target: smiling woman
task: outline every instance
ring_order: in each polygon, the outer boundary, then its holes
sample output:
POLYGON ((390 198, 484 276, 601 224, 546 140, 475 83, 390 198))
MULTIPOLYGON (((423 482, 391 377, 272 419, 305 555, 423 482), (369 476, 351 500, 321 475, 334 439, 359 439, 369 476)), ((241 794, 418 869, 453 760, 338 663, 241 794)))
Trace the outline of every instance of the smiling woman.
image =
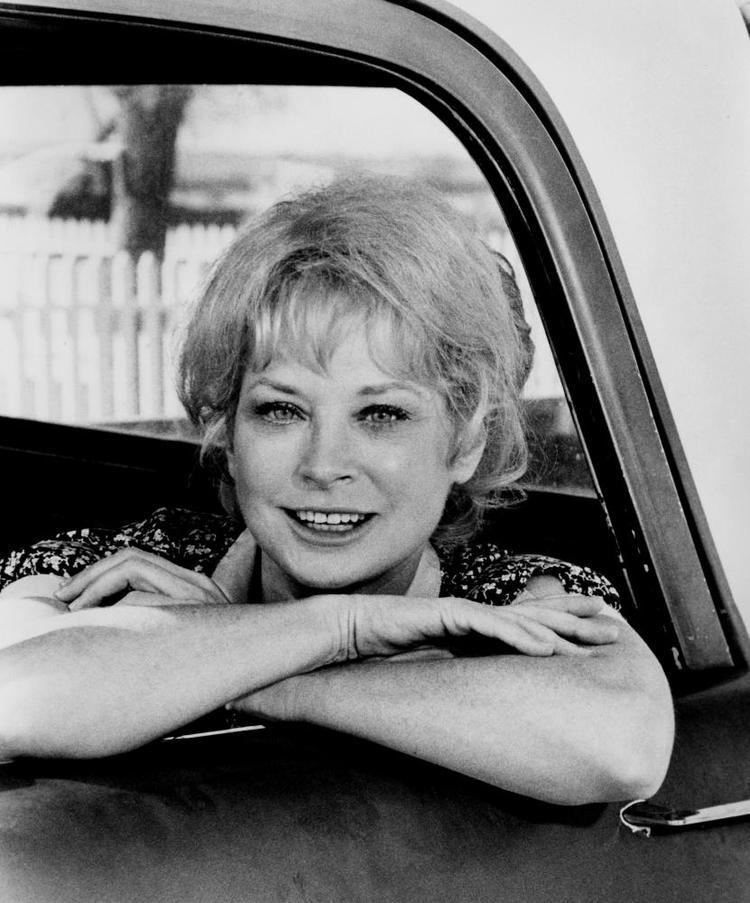
POLYGON ((501 504, 526 465, 518 397, 529 360, 508 271, 437 195, 408 182, 361 177, 279 203, 245 229, 217 264, 191 317, 181 357, 181 393, 188 412, 204 433, 203 457, 217 475, 227 518, 164 510, 119 531, 82 530, 13 554, 0 567, 6 581, 0 612, 8 625, 0 661, 0 745, 5 755, 100 755, 134 748, 220 706, 271 719, 306 721, 368 738, 511 790, 564 804, 649 795, 664 776, 672 740, 671 703, 663 674, 645 645, 618 615, 614 588, 589 570, 538 556, 516 555, 475 539, 485 509, 501 504))
MULTIPOLYGON (((409 183, 358 179, 282 203, 254 221, 221 261, 190 326, 182 360, 183 401, 206 435, 205 450, 212 454, 247 525, 267 553, 267 568, 275 563, 305 589, 367 586, 374 578, 381 592, 404 592, 426 545, 440 523, 448 495, 455 486, 454 508, 473 527, 490 494, 481 484, 474 503, 466 492, 490 437, 488 460, 493 492, 522 472, 526 457, 518 401, 524 355, 511 308, 495 304, 501 278, 495 258, 478 243, 472 243, 448 208, 409 183), (364 515, 358 525, 334 536, 288 513, 311 510, 320 522, 330 511, 364 515), (236 398, 229 410, 211 399, 236 398), (248 360, 242 382, 234 364, 248 360), (234 347, 226 355, 226 336, 233 336, 234 347), (476 258, 469 269, 467 247, 476 258)), ((460 529, 452 517, 442 534, 460 529)))
POLYGON ((264 369, 262 377, 249 372, 243 384, 227 462, 244 521, 262 547, 272 550, 264 557, 266 596, 277 600, 328 589, 403 594, 408 588, 425 548, 439 521, 452 484, 465 481, 476 464, 476 454, 449 463, 450 434, 441 396, 412 383, 394 381, 372 361, 366 335, 357 334, 339 344, 322 374, 286 358, 264 369))

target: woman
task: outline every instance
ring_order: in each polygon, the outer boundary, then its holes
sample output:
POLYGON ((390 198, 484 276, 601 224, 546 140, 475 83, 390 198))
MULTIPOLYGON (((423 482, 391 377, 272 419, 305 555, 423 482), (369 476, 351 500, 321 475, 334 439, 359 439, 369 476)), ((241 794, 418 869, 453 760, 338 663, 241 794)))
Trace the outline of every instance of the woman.
POLYGON ((233 520, 164 510, 119 532, 82 530, 11 556, 0 571, 13 580, 0 597, 7 639, 0 657, 0 754, 97 756, 133 748, 222 705, 270 719, 306 721, 356 734, 520 793, 563 804, 651 795, 664 776, 672 741, 672 713, 666 681, 655 659, 614 610, 616 595, 608 583, 585 569, 538 557, 514 556, 473 540, 487 506, 498 503, 524 470, 526 457, 518 394, 528 363, 507 279, 494 257, 443 202, 423 188, 401 181, 360 178, 279 203, 245 229, 215 268, 188 326, 181 359, 181 395, 191 417, 203 429, 203 458, 218 474, 221 497, 233 520))

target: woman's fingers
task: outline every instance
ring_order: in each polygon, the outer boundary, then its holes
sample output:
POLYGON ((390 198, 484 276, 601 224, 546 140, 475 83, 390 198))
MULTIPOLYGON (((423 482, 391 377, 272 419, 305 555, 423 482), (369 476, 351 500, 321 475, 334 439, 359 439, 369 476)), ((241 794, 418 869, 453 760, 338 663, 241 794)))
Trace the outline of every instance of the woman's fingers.
POLYGON ((615 642, 619 635, 618 623, 614 619, 604 616, 582 616, 564 611, 553 610, 543 607, 529 605, 517 610, 525 617, 529 617, 553 630, 559 636, 586 645, 601 645, 615 642))
POLYGON ((601 597, 562 593, 544 596, 530 595, 523 593, 512 603, 512 607, 534 607, 566 612, 582 617, 590 617, 599 614, 607 609, 607 605, 601 597))
POLYGON ((124 561, 134 560, 159 562, 163 567, 172 571, 177 574, 185 570, 167 559, 134 547, 129 547, 120 550, 110 556, 103 557, 98 561, 82 570, 66 581, 56 592, 56 597, 64 601, 68 601, 78 595, 82 589, 114 566, 124 561))
POLYGON ((610 618, 593 615, 601 606, 583 597, 574 597, 561 603, 561 607, 581 611, 583 616, 565 610, 531 605, 490 608, 461 600, 453 600, 464 604, 448 608, 446 628, 453 637, 470 631, 499 640, 521 652, 532 655, 549 654, 543 650, 551 644, 553 652, 560 654, 575 654, 584 652, 586 647, 608 644, 616 641, 619 634, 618 623, 610 618))
POLYGON ((191 571, 157 555, 134 548, 124 549, 99 561, 77 574, 56 591, 56 598, 68 604, 73 611, 97 606, 130 592, 151 593, 163 604, 165 597, 174 603, 221 604, 245 601, 255 558, 256 544, 250 532, 246 530, 237 539, 217 566, 213 580, 204 575, 191 571))
POLYGON ((487 617, 472 619, 472 631, 478 633, 500 642, 523 654, 531 656, 547 656, 553 654, 555 650, 556 638, 551 630, 532 620, 516 619, 509 612, 496 613, 489 609, 487 617))
MULTIPOLYGON (((594 616, 600 607, 599 602, 582 598, 562 601, 552 607, 527 605, 493 607, 462 599, 451 598, 429 599, 371 597, 356 597, 353 614, 347 621, 350 658, 390 655, 427 644, 440 643, 466 637, 484 638, 493 642, 479 644, 483 654, 492 654, 494 641, 523 654, 537 656, 585 653, 587 647, 614 642, 618 635, 618 626, 612 619, 594 616), (581 617, 565 608, 583 612, 581 617)), ((471 650, 477 645, 476 640, 467 640, 471 650)), ((467 641, 459 639, 457 650, 467 641)))
POLYGON ((96 606, 128 591, 153 593, 168 597, 175 601, 210 603, 224 602, 222 595, 207 577, 184 568, 158 556, 130 548, 116 553, 100 561, 76 575, 55 593, 57 598, 69 604, 69 608, 73 611, 96 606))
POLYGON ((212 576, 214 582, 224 594, 230 603, 245 603, 256 557, 257 544, 249 529, 245 529, 240 535, 217 565, 212 576))
POLYGON ((346 658, 350 659, 377 656, 385 656, 452 638, 475 634, 491 638, 528 655, 551 655, 554 651, 555 635, 546 625, 509 608, 493 608, 457 598, 422 599, 409 597, 354 596, 348 598, 348 605, 343 609, 344 619, 339 632, 347 638, 346 658))
POLYGON ((485 606, 471 601, 460 599, 440 599, 443 604, 442 618, 447 636, 462 637, 471 633, 478 634, 505 644, 526 655, 544 656, 552 654, 555 650, 558 638, 553 630, 540 619, 528 616, 508 606, 497 607, 485 606))
POLYGON ((599 645, 615 642, 619 634, 617 620, 607 616, 612 611, 601 597, 559 593, 545 596, 529 596, 513 603, 513 607, 545 623, 560 635, 584 645, 599 645))
POLYGON ((126 592, 135 591, 154 594, 175 601, 207 603, 217 603, 225 601, 216 590, 212 593, 209 587, 199 585, 199 581, 176 575, 152 562, 134 561, 125 561, 114 566, 90 582, 70 604, 69 608, 73 611, 96 606, 113 597, 126 592))

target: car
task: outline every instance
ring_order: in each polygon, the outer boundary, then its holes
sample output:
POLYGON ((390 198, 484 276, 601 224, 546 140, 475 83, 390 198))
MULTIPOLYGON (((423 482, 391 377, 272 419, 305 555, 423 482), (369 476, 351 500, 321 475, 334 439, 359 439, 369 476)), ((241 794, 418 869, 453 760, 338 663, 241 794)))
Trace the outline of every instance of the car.
MULTIPOLYGON (((628 617, 661 660, 674 692, 678 733, 667 779, 653 800, 566 807, 528 800, 351 737, 301 726, 244 724, 229 732, 205 724, 131 754, 93 761, 17 761, 0 766, 0 892, 8 901, 240 901, 598 900, 750 901, 750 680, 748 676, 750 597, 747 457, 750 312, 750 50, 744 8, 728 0, 638 0, 615 7, 597 2, 394 0, 150 0, 0 0, 0 71, 3 85, 329 85, 398 89, 451 129, 477 167, 503 215, 520 271, 543 322, 590 474, 590 481, 536 479, 524 503, 496 514, 488 534, 513 536, 518 545, 597 567, 616 582, 628 617)), ((197 468, 195 446, 189 439, 113 428, 113 416, 85 426, 5 415, 0 420, 3 485, 2 550, 84 523, 121 523, 163 503, 215 510, 213 491, 197 468)), ((563 450, 569 429, 550 433, 545 449, 563 450)), ((35 327, 42 342, 50 333, 42 316, 35 327)))

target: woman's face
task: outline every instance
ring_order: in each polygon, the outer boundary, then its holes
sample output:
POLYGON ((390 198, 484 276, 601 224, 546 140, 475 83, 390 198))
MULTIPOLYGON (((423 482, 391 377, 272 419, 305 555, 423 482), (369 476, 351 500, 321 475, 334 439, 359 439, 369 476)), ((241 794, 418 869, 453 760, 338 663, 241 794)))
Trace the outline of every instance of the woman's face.
POLYGON ((392 377, 374 362, 364 330, 351 333, 335 350, 324 373, 286 357, 278 357, 262 372, 247 372, 242 385, 228 461, 242 515, 263 551, 263 587, 267 599, 287 598, 328 590, 403 593, 413 578, 420 556, 440 519, 451 485, 469 479, 481 455, 481 446, 457 459, 451 459, 452 431, 440 393, 430 387, 392 377))

